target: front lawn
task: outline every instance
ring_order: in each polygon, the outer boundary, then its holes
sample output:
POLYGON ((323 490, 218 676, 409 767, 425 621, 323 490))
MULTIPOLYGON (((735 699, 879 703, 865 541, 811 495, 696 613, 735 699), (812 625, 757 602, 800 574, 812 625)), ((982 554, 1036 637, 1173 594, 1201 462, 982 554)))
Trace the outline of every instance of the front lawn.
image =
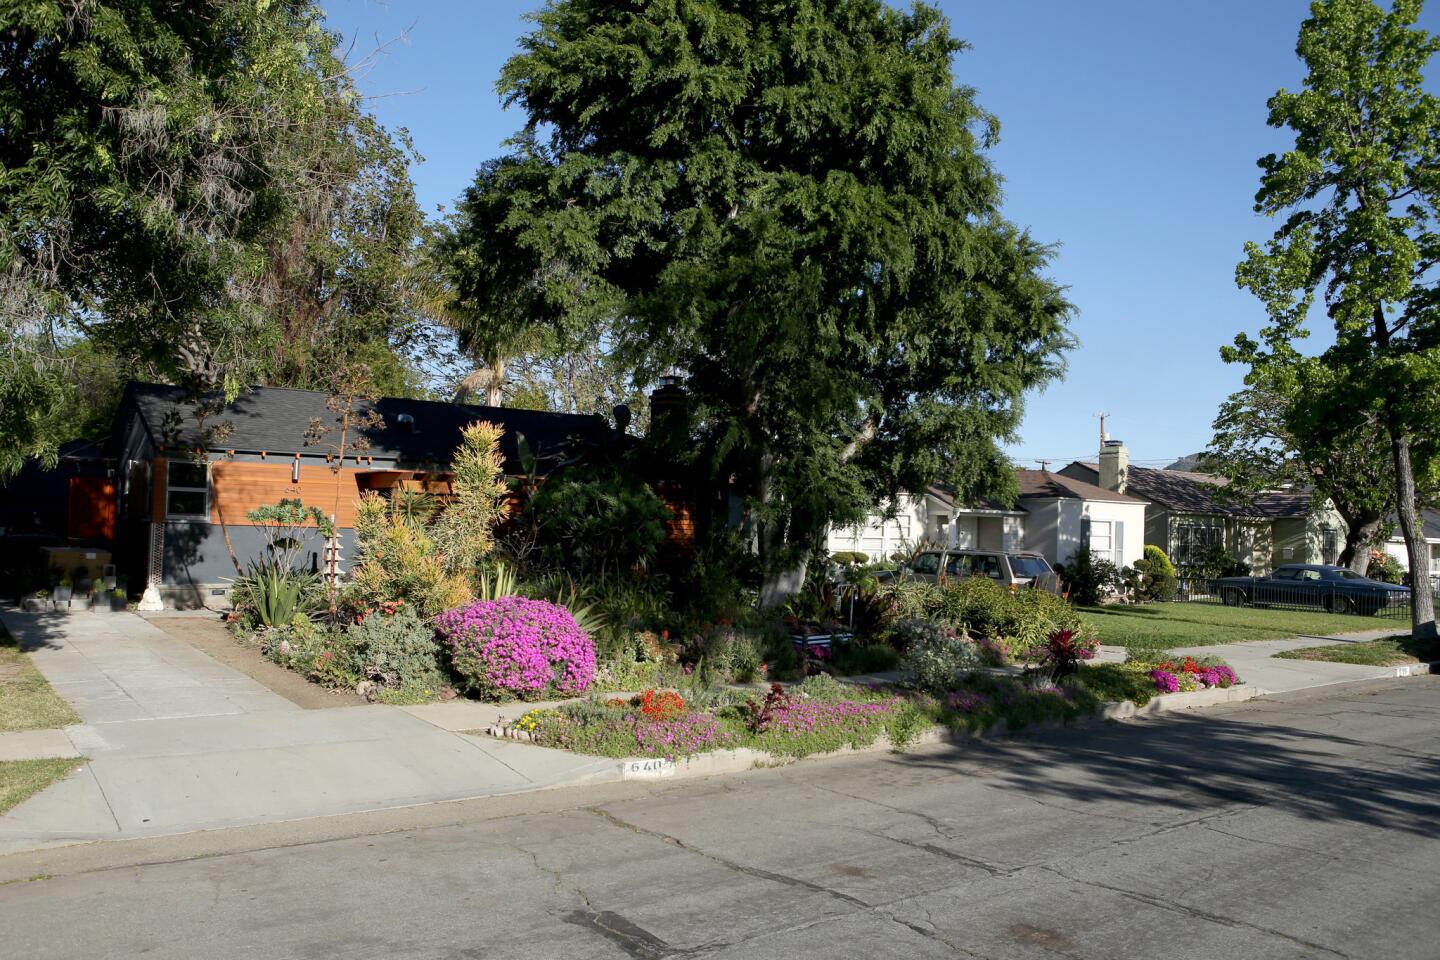
POLYGON ((54 783, 85 761, 77 758, 49 758, 0 762, 0 815, 54 783))
POLYGON ((57 694, 34 666, 29 657, 20 651, 16 641, 0 626, 0 732, 55 728, 81 723, 80 719, 66 702, 57 694))
POLYGON ((1150 654, 1174 648, 1257 640, 1282 639, 1305 635, 1330 636, 1383 628, 1389 621, 1374 618, 1246 607, 1229 607, 1218 604, 1174 602, 1137 605, 1117 605, 1083 608, 1080 612, 1085 623, 1095 631, 1100 643, 1125 646, 1132 654, 1150 654))
POLYGON ((1335 644, 1297 649, 1274 654, 1280 658, 1343 663, 1373 666, 1392 666, 1411 663, 1428 662, 1440 659, 1440 648, 1434 644, 1415 640, 1408 633, 1371 641, 1335 644))

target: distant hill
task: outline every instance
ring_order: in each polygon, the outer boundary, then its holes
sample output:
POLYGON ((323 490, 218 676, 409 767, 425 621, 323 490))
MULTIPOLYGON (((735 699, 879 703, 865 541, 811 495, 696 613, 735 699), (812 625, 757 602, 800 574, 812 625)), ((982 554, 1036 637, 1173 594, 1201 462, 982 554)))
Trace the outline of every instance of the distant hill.
POLYGON ((1196 453, 1181 457, 1164 469, 1195 472, 1200 470, 1200 463, 1203 453, 1196 453))

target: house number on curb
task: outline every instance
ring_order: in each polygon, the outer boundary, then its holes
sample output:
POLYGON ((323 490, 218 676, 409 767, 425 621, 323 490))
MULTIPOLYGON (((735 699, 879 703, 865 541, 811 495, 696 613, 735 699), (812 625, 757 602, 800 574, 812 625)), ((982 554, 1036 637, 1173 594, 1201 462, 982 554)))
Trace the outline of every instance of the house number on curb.
POLYGON ((649 779, 673 776, 676 771, 676 766, 673 760, 665 759, 629 760, 623 766, 623 779, 649 779))

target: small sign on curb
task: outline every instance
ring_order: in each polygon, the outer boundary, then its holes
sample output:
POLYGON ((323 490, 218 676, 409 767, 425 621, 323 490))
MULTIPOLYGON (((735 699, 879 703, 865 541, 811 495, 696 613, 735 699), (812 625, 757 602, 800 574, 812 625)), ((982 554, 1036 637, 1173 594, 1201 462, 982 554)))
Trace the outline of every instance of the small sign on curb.
POLYGON ((622 780, 645 779, 657 779, 676 776, 676 767, 674 760, 662 758, 640 759, 624 761, 622 765, 622 780))

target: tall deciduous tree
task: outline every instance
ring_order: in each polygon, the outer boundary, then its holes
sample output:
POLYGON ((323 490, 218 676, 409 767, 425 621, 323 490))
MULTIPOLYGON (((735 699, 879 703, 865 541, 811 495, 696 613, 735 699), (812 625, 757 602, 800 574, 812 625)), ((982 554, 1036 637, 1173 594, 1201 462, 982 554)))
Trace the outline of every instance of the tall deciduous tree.
MULTIPOLYGON (((1427 546, 1418 517, 1415 477, 1432 466, 1416 460, 1416 438, 1434 433, 1434 398, 1440 387, 1440 234, 1435 231, 1440 193, 1440 101, 1423 89, 1424 70, 1440 41, 1416 26, 1422 0, 1395 0, 1388 13, 1370 0, 1316 0, 1300 30, 1297 53, 1308 69, 1303 91, 1279 91, 1269 102, 1269 125, 1292 130, 1296 141, 1290 152, 1264 157, 1256 210, 1270 215, 1288 213, 1284 224, 1264 247, 1249 243, 1237 280, 1264 300, 1273 322, 1264 339, 1284 344, 1303 334, 1305 318, 1318 292, 1335 330, 1336 342, 1321 358, 1360 410, 1376 408, 1392 454, 1397 514, 1414 576, 1412 623, 1417 637, 1436 636, 1427 546)), ((1362 426, 1354 419, 1338 428, 1362 426)))
POLYGON ((904 13, 876 0, 803 0, 758 4, 736 0, 559 0, 546 6, 501 75, 499 92, 529 118, 508 155, 485 165, 464 200, 456 252, 469 266, 456 291, 475 313, 502 323, 538 321, 567 338, 609 324, 641 384, 675 371, 689 378, 699 462, 745 497, 770 579, 761 601, 773 602, 795 587, 793 571, 829 525, 855 523, 885 498, 943 479, 965 495, 1013 493, 1013 472, 996 444, 1017 428, 1023 393, 1058 375, 1071 306, 1044 273, 1053 250, 1003 218, 1000 180, 985 153, 999 127, 952 74, 952 58, 965 48, 936 9, 920 3, 904 13))
POLYGON ((1227 362, 1253 362, 1246 388, 1226 399, 1213 423, 1214 437, 1204 457, 1206 464, 1229 479, 1224 494, 1242 502, 1281 486, 1296 485, 1310 490, 1315 506, 1331 503, 1346 525, 1345 543, 1338 562, 1364 575, 1369 564, 1370 549, 1393 520, 1395 487, 1389 446, 1379 409, 1356 410, 1337 386, 1328 368, 1314 358, 1303 357, 1283 345, 1260 361, 1241 344, 1221 351, 1227 362))
POLYGON ((74 435, 71 351, 78 339, 88 339, 123 371, 171 380, 222 403, 250 383, 266 381, 314 386, 328 363, 358 358, 380 371, 388 360, 387 342, 419 220, 406 171, 407 151, 368 118, 315 0, 197 0, 185 4, 157 0, 34 0, 6 5, 0 47, 0 331, 8 349, 0 360, 0 474, 16 469, 26 456, 52 456, 58 443, 74 435))

